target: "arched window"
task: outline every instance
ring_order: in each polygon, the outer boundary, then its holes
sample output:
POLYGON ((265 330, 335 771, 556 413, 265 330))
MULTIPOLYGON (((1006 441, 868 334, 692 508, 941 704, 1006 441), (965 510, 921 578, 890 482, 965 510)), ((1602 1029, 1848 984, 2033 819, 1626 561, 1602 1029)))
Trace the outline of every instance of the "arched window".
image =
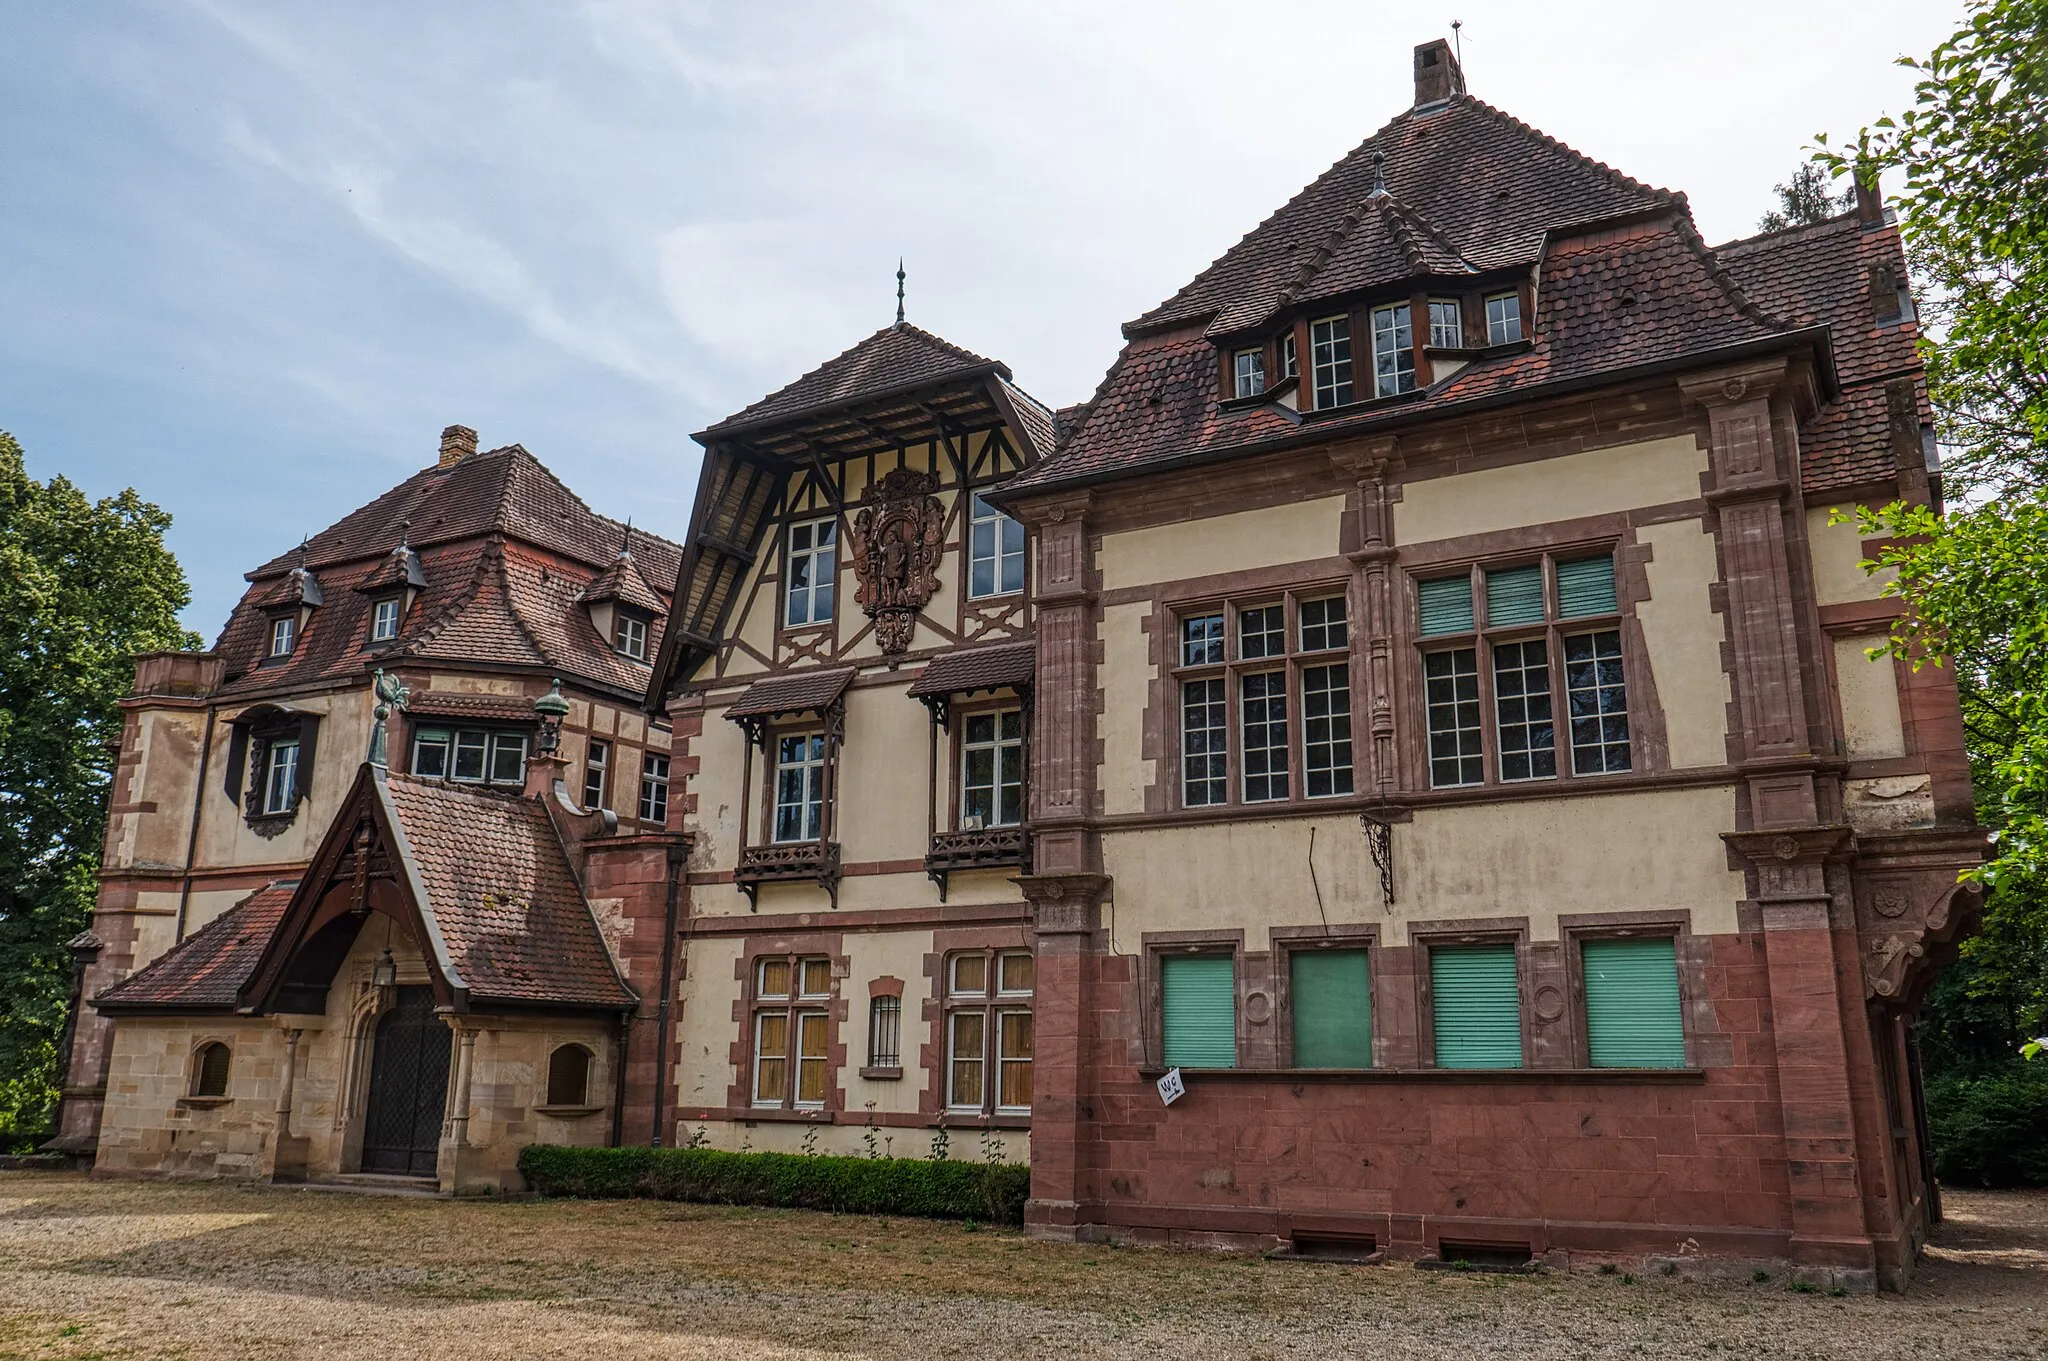
POLYGON ((231 1054, 230 1048, 225 1043, 211 1042, 204 1045, 197 1051, 194 1061, 192 1095, 199 1097, 225 1097, 227 1093, 231 1054))
POLYGON ((589 1050, 578 1044, 570 1043, 556 1048, 550 1057, 547 1102, 550 1106, 579 1106, 587 1104, 589 1071, 592 1056, 589 1050))

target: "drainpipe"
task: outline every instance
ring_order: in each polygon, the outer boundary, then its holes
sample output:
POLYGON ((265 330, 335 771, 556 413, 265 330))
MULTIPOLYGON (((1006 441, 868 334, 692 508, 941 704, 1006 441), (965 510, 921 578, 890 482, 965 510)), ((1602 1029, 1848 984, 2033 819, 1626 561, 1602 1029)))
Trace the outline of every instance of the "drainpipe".
POLYGON ((209 704, 202 738, 199 768, 176 921, 174 943, 182 941, 186 935, 190 894, 211 752, 211 743, 217 719, 218 707, 209 704))
POLYGON ((627 1064, 630 1042, 630 1012, 619 1012, 614 1042, 615 1092, 608 1146, 617 1147, 621 1145, 623 1112, 627 1091, 627 1064))
POLYGON ((652 1102, 651 1148, 663 1147, 663 1100, 667 1077, 666 1068, 668 1043, 671 1023, 671 1005, 680 879, 688 854, 687 846, 671 845, 667 851, 667 881, 664 936, 654 1055, 655 1083, 652 1102))

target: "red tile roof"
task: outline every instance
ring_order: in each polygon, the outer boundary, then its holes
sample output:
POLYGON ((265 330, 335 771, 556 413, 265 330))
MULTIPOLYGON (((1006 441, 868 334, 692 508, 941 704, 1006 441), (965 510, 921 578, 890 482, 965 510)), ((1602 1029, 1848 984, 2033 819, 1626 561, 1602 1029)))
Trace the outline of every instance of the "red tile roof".
POLYGON ((1023 642, 956 650, 940 655, 927 664, 909 690, 911 696, 963 694, 998 688, 1030 685, 1035 673, 1036 643, 1023 642))
POLYGON ((96 1008, 109 1011, 171 1009, 231 1011, 236 1007, 240 990, 249 979, 297 886, 297 880, 278 880, 248 896, 140 970, 102 991, 90 1000, 96 1008))
POLYGON ((708 442, 730 432, 905 389, 992 373, 1007 381, 1011 374, 1004 364, 972 353, 914 325, 900 322, 878 331, 784 387, 698 434, 698 440, 708 442))
POLYGON ((379 775, 388 809, 405 840, 407 857, 425 899, 421 906, 436 937, 436 952, 452 983, 466 989, 473 1005, 479 1001, 622 1008, 636 1003, 613 963, 544 806, 536 799, 393 775, 379 775))
POLYGON ((768 717, 822 709, 839 699, 855 674, 852 668, 819 669, 808 668, 754 681, 726 711, 726 718, 768 717))
MULTIPOLYGON (((223 697, 236 698, 306 685, 359 679, 374 667, 415 658, 529 665, 637 695, 646 686, 647 668, 619 655, 589 621, 585 593, 613 570, 626 526, 592 511, 525 450, 517 445, 469 456, 452 467, 425 469, 309 540, 304 551, 323 595, 290 658, 268 664, 269 629, 262 606, 297 598, 288 573, 299 557, 297 548, 250 574, 252 584, 214 645, 226 663, 223 697), (396 583, 393 553, 408 538, 425 582, 393 643, 369 645, 370 592, 396 583)), ((633 532, 634 601, 658 616, 650 646, 658 646, 660 618, 680 563, 680 546, 650 534, 633 532)))
POLYGON ((1286 307, 1413 277, 1419 257, 1425 267, 1453 274, 1534 263, 1547 232, 1565 225, 1682 201, 1679 196, 1639 183, 1463 93, 1432 109, 1404 111, 1279 209, 1171 298, 1129 325, 1130 333, 1201 324, 1218 334, 1259 326, 1286 307), (1384 155, 1384 180, 1392 205, 1373 198, 1376 153, 1384 155))

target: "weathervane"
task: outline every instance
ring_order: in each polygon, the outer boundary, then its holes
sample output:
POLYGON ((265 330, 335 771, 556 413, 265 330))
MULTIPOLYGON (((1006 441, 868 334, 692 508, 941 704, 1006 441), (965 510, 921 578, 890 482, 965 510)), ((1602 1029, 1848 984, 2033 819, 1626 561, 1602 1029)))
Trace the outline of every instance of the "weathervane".
POLYGON ((389 675, 381 668, 373 672, 373 690, 379 702, 374 711, 374 723, 367 763, 381 768, 388 766, 387 735, 386 723, 392 709, 406 711, 409 707, 410 689, 395 676, 389 675))

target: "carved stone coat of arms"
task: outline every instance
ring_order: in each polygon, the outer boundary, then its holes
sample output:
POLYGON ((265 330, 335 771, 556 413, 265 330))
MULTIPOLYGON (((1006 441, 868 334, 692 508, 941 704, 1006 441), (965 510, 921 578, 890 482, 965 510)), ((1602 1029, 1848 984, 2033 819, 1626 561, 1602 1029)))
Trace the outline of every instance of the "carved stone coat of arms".
POLYGON ((909 647, 916 617, 937 589, 936 571, 943 550, 944 508, 935 496, 936 476, 900 467, 870 486, 862 497, 853 524, 852 549, 858 582, 857 602, 875 622, 877 640, 884 654, 900 654, 909 647))

